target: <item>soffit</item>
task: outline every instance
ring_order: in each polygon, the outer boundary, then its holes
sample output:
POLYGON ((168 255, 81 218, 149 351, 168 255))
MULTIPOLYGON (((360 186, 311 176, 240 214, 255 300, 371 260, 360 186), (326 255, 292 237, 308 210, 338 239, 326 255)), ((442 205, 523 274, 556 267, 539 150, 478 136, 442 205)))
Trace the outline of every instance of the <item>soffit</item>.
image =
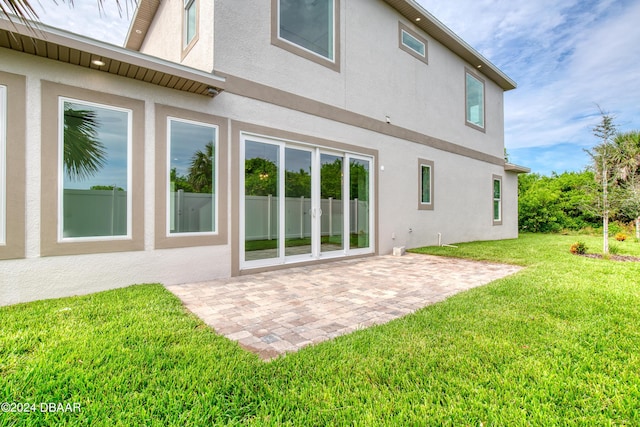
POLYGON ((443 24, 416 2, 413 0, 384 0, 391 6, 416 26, 420 28, 446 47, 470 64, 480 72, 492 80, 504 90, 516 89, 516 83, 489 61, 443 24))
POLYGON ((213 74, 207 73, 127 49, 81 36, 38 23, 32 22, 27 26, 21 23, 0 18, 0 47, 45 58, 133 79, 176 90, 213 97, 224 89, 224 79, 213 74), (98 59, 106 64, 101 67, 91 62, 98 59))
POLYGON ((520 174, 521 173, 525 174, 531 172, 531 169, 526 167, 506 162, 505 161, 504 170, 508 172, 512 172, 520 174))
POLYGON ((158 8, 160 4, 160 0, 139 0, 135 14, 130 25, 124 46, 129 49, 139 51, 146 36, 148 30, 152 22, 158 8))

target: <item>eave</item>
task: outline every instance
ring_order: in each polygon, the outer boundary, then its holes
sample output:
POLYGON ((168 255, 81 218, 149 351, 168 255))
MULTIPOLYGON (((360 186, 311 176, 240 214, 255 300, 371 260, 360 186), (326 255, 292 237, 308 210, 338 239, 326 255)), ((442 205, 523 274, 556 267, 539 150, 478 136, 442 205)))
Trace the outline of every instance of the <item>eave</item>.
POLYGON ((151 56, 68 32, 36 22, 30 22, 28 26, 15 19, 11 21, 0 17, 0 47, 53 60, 153 84, 159 86, 190 93, 213 97, 224 89, 224 78, 151 56), (102 61, 105 65, 97 65, 91 61, 102 61))
POLYGON ((504 170, 508 172, 512 172, 518 174, 523 174, 530 173, 531 169, 526 167, 506 162, 504 166, 504 170))

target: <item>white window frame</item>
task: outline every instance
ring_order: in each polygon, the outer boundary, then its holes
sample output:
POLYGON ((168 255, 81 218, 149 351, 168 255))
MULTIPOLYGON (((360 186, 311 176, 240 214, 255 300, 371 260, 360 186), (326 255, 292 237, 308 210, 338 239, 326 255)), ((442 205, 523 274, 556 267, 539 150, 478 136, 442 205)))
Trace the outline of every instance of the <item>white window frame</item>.
POLYGON ((484 132, 486 128, 486 88, 485 81, 477 76, 468 69, 465 72, 465 121, 466 125, 476 129, 484 132), (481 124, 475 123, 469 116, 469 107, 468 98, 469 88, 468 79, 469 77, 481 85, 482 89, 482 101, 481 106, 482 110, 480 118, 481 118, 481 124))
POLYGON ((133 203, 132 195, 134 191, 133 186, 133 164, 132 160, 133 152, 133 110, 114 106, 106 104, 102 104, 68 97, 60 96, 58 100, 58 127, 59 131, 58 138, 58 234, 57 242, 91 242, 121 240, 132 240, 133 210, 133 203), (64 107, 65 102, 69 102, 79 104, 127 113, 127 231, 126 235, 108 236, 68 237, 64 237, 64 207, 63 205, 64 193, 64 107))
POLYGON ((502 225, 502 203, 503 193, 502 176, 494 175, 492 179, 492 189, 491 187, 492 195, 492 217, 494 225, 502 225), (496 181, 499 183, 499 189, 500 193, 498 198, 495 197, 495 190, 494 190, 496 181), (496 201, 498 204, 498 218, 495 217, 495 207, 496 201))
POLYGON ((198 34, 198 17, 199 13, 198 6, 198 0, 184 0, 183 7, 183 42, 182 44, 183 50, 187 50, 193 42, 194 43, 197 38, 198 34), (192 7, 195 8, 195 19, 193 35, 191 39, 188 38, 189 34, 189 11, 192 7))
POLYGON ((3 85, 0 85, 0 245, 6 245, 6 218, 7 214, 6 203, 6 157, 7 135, 7 87, 3 85))
POLYGON ((338 8, 339 4, 337 0, 332 0, 332 10, 333 14, 331 27, 328 33, 331 38, 331 56, 325 56, 304 47, 281 36, 280 32, 281 26, 280 20, 281 14, 280 12, 281 0, 276 0, 277 7, 276 14, 277 19, 276 32, 278 40, 302 50, 307 53, 317 57, 324 61, 328 61, 332 63, 336 63, 337 43, 336 41, 338 38, 336 34, 336 23, 338 15, 338 8))
POLYGON ((418 210, 434 210, 434 162, 429 160, 423 159, 419 159, 418 162, 418 210), (422 198, 423 194, 423 189, 422 174, 425 167, 429 168, 429 198, 429 202, 424 202, 422 198))
POLYGON ((426 54, 426 44, 421 41, 405 30, 403 28, 401 31, 401 42, 406 48, 410 49, 420 56, 425 58, 426 54), (413 41, 421 45, 422 47, 422 51, 417 50, 412 46, 411 45, 406 43, 405 41, 405 37, 407 37, 413 41))
MULTIPOLYGON (((295 264, 296 262, 334 258, 374 253, 376 240, 375 219, 375 158, 372 156, 291 139, 243 131, 240 135, 239 163, 240 211, 239 256, 241 270, 287 264, 295 264), (319 175, 321 154, 331 154, 343 157, 343 177, 342 188, 344 212, 343 217, 343 248, 337 251, 321 252, 319 239, 313 249, 311 255, 297 256, 285 256, 285 248, 281 243, 278 247, 278 257, 258 260, 245 260, 245 249, 246 233, 245 226, 246 217, 245 194, 245 148, 247 140, 279 147, 279 194, 284 194, 285 178, 285 149, 289 147, 314 153, 312 157, 312 162, 319 175), (370 166, 368 187, 369 195, 369 210, 368 214, 369 234, 369 246, 362 248, 350 248, 350 219, 351 215, 349 195, 350 187, 350 163, 352 159, 368 161, 370 166)), ((320 195, 320 181, 312 177, 312 197, 316 200, 315 211, 321 213, 319 201, 320 195)), ((285 226, 285 215, 281 214, 278 219, 279 223, 279 239, 283 242, 285 226)), ((284 212, 285 204, 285 197, 279 197, 279 213, 284 212)), ((316 234, 320 236, 320 223, 316 221, 316 234)))
POLYGON ((166 164, 167 178, 165 186, 166 194, 166 235, 170 238, 196 236, 218 235, 219 231, 219 202, 218 198, 219 190, 219 181, 218 177, 219 165, 219 126, 208 123, 185 119, 172 116, 167 116, 167 149, 166 164), (213 128, 215 140, 213 141, 214 163, 214 189, 213 200, 214 206, 213 213, 214 217, 213 226, 213 231, 205 232, 171 233, 171 222, 170 218, 171 210, 170 184, 171 158, 171 126, 173 121, 205 127, 213 128))

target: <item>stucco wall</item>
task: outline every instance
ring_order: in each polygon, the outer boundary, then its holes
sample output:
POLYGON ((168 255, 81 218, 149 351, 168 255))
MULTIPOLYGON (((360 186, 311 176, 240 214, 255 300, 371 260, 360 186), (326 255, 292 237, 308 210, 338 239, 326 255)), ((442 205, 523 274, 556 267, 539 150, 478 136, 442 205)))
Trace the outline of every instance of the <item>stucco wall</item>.
POLYGON ((389 115, 391 123, 463 146, 503 157, 503 90, 485 77, 486 132, 481 132, 465 125, 465 67, 476 72, 475 66, 467 63, 402 17, 383 0, 352 0, 340 2, 340 72, 335 71, 271 44, 271 1, 239 2, 235 0, 217 0, 215 20, 215 69, 221 73, 237 76, 353 111, 384 122, 389 115), (419 32, 428 42, 428 65, 398 48, 398 25, 399 21, 419 32))
POLYGON ((198 0, 197 39, 189 49, 183 49, 183 0, 166 0, 161 2, 157 12, 140 49, 141 52, 208 72, 213 71, 213 56, 214 10, 213 1, 207 0, 198 0))
MULTIPOLYGON (((282 130, 304 135, 378 151, 374 164, 378 187, 375 194, 377 206, 375 230, 379 254, 388 254, 394 246, 412 247, 437 244, 437 234, 442 233, 443 243, 517 237, 516 178, 505 172, 502 166, 398 138, 353 124, 341 123, 266 102, 224 92, 214 98, 188 94, 124 78, 3 49, 0 70, 26 76, 26 109, 27 113, 26 142, 26 259, 0 261, 3 273, 0 277, 0 305, 45 298, 82 294, 145 282, 180 283, 226 277, 232 275, 232 260, 238 242, 239 213, 232 194, 233 180, 239 180, 241 162, 233 163, 230 155, 227 160, 230 178, 227 190, 226 209, 230 220, 220 225, 230 233, 227 244, 155 250, 157 217, 166 214, 156 208, 156 168, 165 166, 156 164, 156 103, 224 117, 229 125, 228 139, 219 142, 230 146, 233 139, 243 128, 231 124, 237 121, 255 124, 275 131, 282 130), (144 141, 135 141, 144 144, 144 193, 138 196, 144 198, 144 250, 123 252, 41 257, 41 225, 42 199, 41 144, 47 129, 41 129, 43 80, 144 101, 144 141), (434 161, 434 211, 418 211, 418 157, 434 161), (504 200, 503 225, 493 226, 491 188, 493 175, 502 175, 504 200)), ((44 177, 54 181, 58 177, 44 177)))
MULTIPOLYGON (((4 305, 38 299, 83 294, 139 283, 161 282, 165 284, 199 281, 230 275, 230 245, 154 250, 155 193, 155 103, 172 105, 197 111, 208 109, 212 101, 208 97, 191 95, 128 79, 11 51, 0 48, 2 57, 1 70, 21 75, 27 74, 27 89, 26 100, 27 122, 25 143, 26 157, 26 201, 25 212, 26 258, 0 261, 0 305, 4 305), (41 214, 42 210, 41 165, 41 141, 43 136, 40 123, 42 109, 41 84, 42 80, 138 99, 145 101, 144 180, 144 250, 116 253, 104 253, 84 255, 41 257, 41 214)), ((221 227, 230 228, 226 222, 221 227)), ((54 181, 58 177, 47 177, 54 181)))

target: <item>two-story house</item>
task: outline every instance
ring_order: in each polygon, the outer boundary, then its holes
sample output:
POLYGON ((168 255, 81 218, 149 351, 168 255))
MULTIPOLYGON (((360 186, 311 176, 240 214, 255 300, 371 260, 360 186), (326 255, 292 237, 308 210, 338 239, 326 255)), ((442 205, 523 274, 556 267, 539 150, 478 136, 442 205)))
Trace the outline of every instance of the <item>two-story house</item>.
POLYGON ((348 257, 390 254, 394 248, 517 237, 517 174, 528 170, 504 162, 503 93, 516 84, 413 0, 212 0, 140 0, 124 47, 117 47, 45 26, 34 32, 0 18, 0 266, 0 304, 90 292, 144 282, 185 283, 348 257))

